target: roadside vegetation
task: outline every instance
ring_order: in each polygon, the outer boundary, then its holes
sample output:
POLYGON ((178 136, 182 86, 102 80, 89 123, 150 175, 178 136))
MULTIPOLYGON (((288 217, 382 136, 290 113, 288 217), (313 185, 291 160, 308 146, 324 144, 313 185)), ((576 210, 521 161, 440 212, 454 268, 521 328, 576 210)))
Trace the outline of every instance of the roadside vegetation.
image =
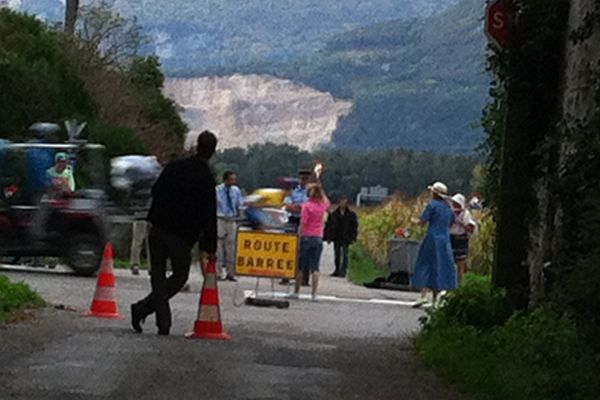
POLYGON ((10 322, 11 321, 18 318, 20 312, 27 308, 36 307, 41 307, 45 305, 44 300, 26 284, 21 282, 16 283, 11 281, 4 275, 0 274, 0 323, 10 322))
POLYGON ((583 56, 557 51, 567 39, 567 46, 597 46, 600 29, 600 3, 595 2, 578 26, 570 26, 567 10, 571 4, 566 0, 514 0, 513 7, 518 11, 521 34, 527 38, 506 53, 489 51, 488 65, 493 77, 492 98, 484 113, 483 123, 488 137, 482 148, 486 158, 485 198, 493 205, 503 206, 497 212, 500 217, 513 213, 521 219, 514 229, 504 230, 504 245, 497 248, 501 255, 516 254, 515 263, 497 263, 493 276, 470 276, 460 288, 447 296, 445 305, 430 312, 416 341, 416 348, 423 362, 478 399, 585 400, 598 398, 600 366, 600 269, 599 235, 600 231, 600 166, 598 133, 600 128, 600 77, 591 68, 579 73, 590 95, 583 100, 589 112, 571 113, 569 108, 556 107, 552 100, 566 97, 568 103, 573 97, 562 84, 572 71, 565 72, 564 64, 576 62, 582 65, 593 64, 583 56), (520 118, 527 123, 519 125, 518 132, 527 131, 534 142, 521 142, 529 167, 522 170, 523 186, 509 189, 522 192, 521 202, 503 202, 500 178, 503 136, 511 134, 511 128, 504 125, 511 117, 520 118), (540 103, 540 93, 550 101, 540 103), (506 54, 518 55, 509 61, 506 54))
MULTIPOLYGON (((387 241, 394 237, 398 228, 408 228, 411 232, 409 239, 421 240, 425 235, 426 227, 418 226, 411 223, 411 218, 420 216, 429 200, 428 196, 424 195, 413 199, 395 198, 381 207, 360 209, 358 214, 360 226, 358 242, 354 254, 357 259, 364 259, 364 265, 372 265, 378 270, 384 265, 387 258, 387 241)), ((490 274, 493 262, 494 240, 495 223, 492 214, 489 210, 472 212, 479 224, 479 231, 477 235, 473 236, 470 245, 470 270, 482 274, 490 274)))
POLYGON ((31 124, 40 121, 61 123, 72 118, 89 122, 83 136, 106 145, 110 156, 148 152, 161 155, 181 150, 187 128, 178 114, 176 105, 162 94, 163 76, 157 56, 141 56, 141 50, 147 41, 139 26, 115 13, 104 3, 96 7, 87 6, 81 8, 76 31, 73 36, 64 33, 59 26, 50 26, 32 16, 15 12, 5 8, 0 8, 0 85, 2 92, 0 99, 0 137, 16 141, 26 141, 33 138, 25 131, 31 124))
MULTIPOLYGON (((495 226, 492 210, 474 213, 479 223, 479 234, 471 240, 470 266, 472 271, 458 289, 448 295, 443 306, 433 310, 422 320, 423 328, 415 341, 416 349, 423 363, 432 368, 462 390, 482 399, 547 400, 567 398, 577 400, 591 399, 599 392, 600 384, 595 377, 599 370, 598 360, 582 336, 575 315, 553 301, 533 310, 514 311, 503 289, 495 288, 491 281, 493 259, 495 226)), ((364 284, 386 275, 385 267, 387 241, 393 237, 397 228, 412 228, 412 239, 422 239, 426 228, 411 226, 410 217, 420 215, 429 199, 425 196, 414 199, 395 199, 383 206, 359 210, 360 232, 358 242, 350 248, 349 278, 356 284, 364 284)))
POLYGON ((596 397, 600 388, 600 383, 597 378, 598 361, 578 333, 574 318, 561 310, 549 304, 529 312, 513 312, 504 291, 493 287, 489 276, 467 275, 463 285, 447 296, 445 305, 430 312, 423 325, 423 330, 416 340, 416 348, 423 362, 437 371, 460 388, 482 399, 541 400, 588 400, 596 397))
POLYGON ((386 276, 386 272, 384 268, 376 263, 361 243, 357 243, 349 247, 348 277, 353 284, 360 285, 372 282, 378 278, 384 277, 386 276))
MULTIPOLYGON (((593 398, 600 389, 600 384, 596 378, 599 368, 598 359, 581 333, 581 326, 576 315, 554 302, 548 302, 536 309, 517 311, 513 310, 504 290, 493 286, 491 280, 493 260, 495 224, 491 210, 474 213, 479 223, 479 233, 471 242, 470 265, 472 271, 458 289, 448 295, 443 306, 433 310, 422 320, 423 328, 415 340, 416 349, 422 361, 460 389, 480 399, 548 400, 557 399, 587 400, 593 398)), ((426 228, 411 226, 410 217, 420 215, 429 199, 425 196, 414 199, 395 199, 382 206, 359 210, 360 232, 358 242, 350 249, 349 277, 354 284, 363 284, 384 276, 387 241, 393 237, 397 228, 412 228, 412 239, 422 239, 426 228)))

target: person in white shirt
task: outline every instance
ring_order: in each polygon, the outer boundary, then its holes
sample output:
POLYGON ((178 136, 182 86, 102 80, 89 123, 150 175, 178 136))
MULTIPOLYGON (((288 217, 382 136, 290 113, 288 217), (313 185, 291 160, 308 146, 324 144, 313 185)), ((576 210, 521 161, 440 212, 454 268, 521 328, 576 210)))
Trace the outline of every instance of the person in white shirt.
POLYGON ((450 227, 451 242, 455 261, 457 268, 457 276, 459 284, 463 280, 464 276, 467 271, 467 262, 469 251, 469 237, 476 232, 477 224, 466 206, 466 199, 464 195, 460 194, 455 194, 450 200, 452 208, 455 214, 455 223, 450 227))
POLYGON ((237 223, 240 208, 243 204, 243 197, 240 189, 237 185, 237 175, 232 171, 226 171, 223 175, 223 183, 216 186, 218 229, 218 243, 217 262, 220 269, 221 276, 225 273, 225 279, 233 282, 237 281, 234 275, 235 259, 235 244, 237 228, 237 223))

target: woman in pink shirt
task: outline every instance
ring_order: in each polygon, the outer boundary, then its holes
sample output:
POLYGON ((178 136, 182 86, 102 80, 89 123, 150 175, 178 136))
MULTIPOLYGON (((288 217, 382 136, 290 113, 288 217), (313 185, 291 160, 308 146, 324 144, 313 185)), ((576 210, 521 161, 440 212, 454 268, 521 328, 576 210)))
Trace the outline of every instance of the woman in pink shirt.
POLYGON ((300 235, 299 268, 295 282, 295 291, 291 298, 299 298, 300 285, 304 274, 312 274, 312 299, 315 300, 319 279, 319 269, 320 259, 323 248, 323 236, 324 230, 325 214, 330 205, 329 201, 322 186, 318 184, 308 187, 308 199, 302 206, 299 229, 300 235))

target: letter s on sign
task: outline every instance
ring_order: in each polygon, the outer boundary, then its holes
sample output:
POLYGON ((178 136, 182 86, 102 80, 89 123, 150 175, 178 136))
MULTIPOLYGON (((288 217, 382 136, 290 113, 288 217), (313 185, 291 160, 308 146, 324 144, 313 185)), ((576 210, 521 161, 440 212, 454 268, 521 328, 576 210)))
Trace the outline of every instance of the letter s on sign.
POLYGON ((504 28, 506 24, 506 17, 504 13, 502 12, 495 12, 492 17, 493 21, 492 26, 494 29, 499 30, 504 29, 504 28))

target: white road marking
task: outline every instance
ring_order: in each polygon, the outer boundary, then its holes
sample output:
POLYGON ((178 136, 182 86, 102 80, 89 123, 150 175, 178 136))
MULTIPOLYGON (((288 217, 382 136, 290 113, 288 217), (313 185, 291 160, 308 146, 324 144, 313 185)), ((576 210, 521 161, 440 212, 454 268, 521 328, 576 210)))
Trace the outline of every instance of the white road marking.
MULTIPOLYGON (((349 298, 325 295, 317 295, 317 300, 320 301, 341 302, 348 303, 377 304, 383 305, 404 306, 412 307, 414 303, 414 301, 384 299, 371 299, 349 298)), ((259 296, 267 298, 269 297, 282 298, 286 298, 289 293, 281 292, 268 292, 259 292, 259 296)), ((255 291, 251 290, 244 290, 244 298, 250 297, 254 298, 256 295, 255 291)), ((299 294, 299 300, 311 300, 311 296, 308 294, 299 294)))
MULTIPOLYGON (((341 297, 330 295, 318 295, 316 300, 324 302, 354 303, 365 304, 371 304, 395 306, 401 306, 412 307, 416 301, 386 299, 372 298, 368 299, 364 298, 357 298, 341 297)), ((67 266, 57 265, 56 269, 50 269, 47 267, 35 267, 0 264, 0 270, 15 272, 38 272, 55 274, 59 275, 68 274, 74 274, 67 266)), ((267 291, 259 291, 260 296, 266 298, 272 297, 282 299, 286 298, 290 292, 283 292, 277 291, 273 292, 267 291)), ((115 276, 130 275, 129 270, 124 270, 114 269, 115 276)), ((256 297, 255 290, 244 290, 244 298, 251 297, 256 297)), ((300 300, 311 300, 311 295, 302 293, 299 297, 300 300)))

